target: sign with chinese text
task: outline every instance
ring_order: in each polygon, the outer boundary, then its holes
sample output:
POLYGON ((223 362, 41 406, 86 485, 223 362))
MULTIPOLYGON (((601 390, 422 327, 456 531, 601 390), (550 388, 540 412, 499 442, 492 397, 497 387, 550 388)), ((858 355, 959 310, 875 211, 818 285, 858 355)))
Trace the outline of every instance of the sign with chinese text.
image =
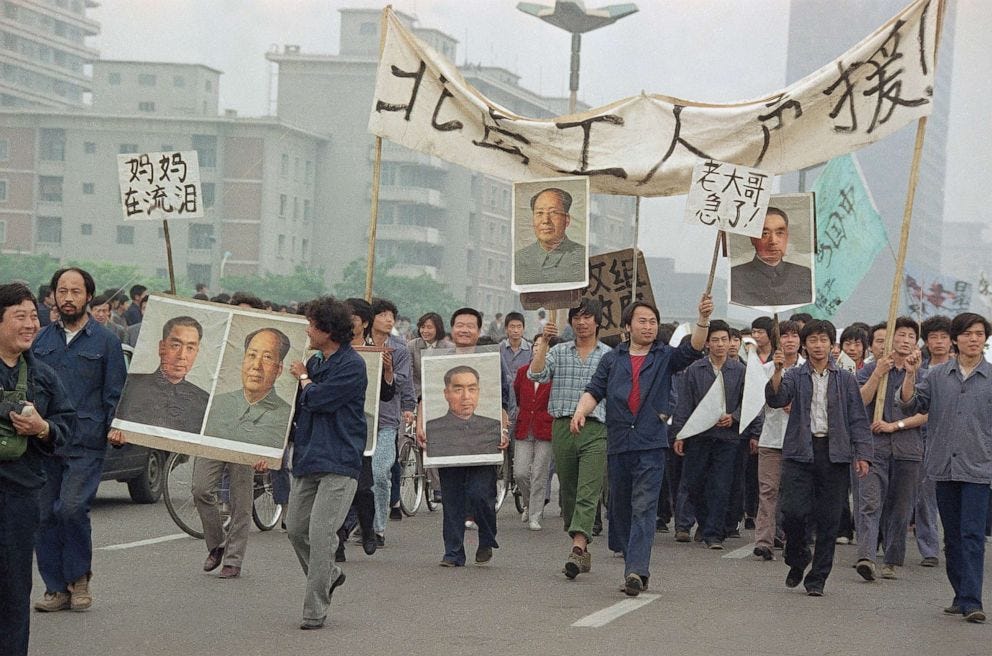
MULTIPOLYGON (((623 308, 631 303, 631 287, 633 283, 632 249, 624 249, 590 257, 588 262, 589 274, 589 285, 584 291, 581 297, 596 300, 601 304, 602 310, 599 339, 610 346, 615 346, 620 342, 622 332, 621 317, 623 308)), ((637 300, 655 305, 654 298, 643 254, 638 251, 637 290, 637 300)))
POLYGON ((761 236, 764 217, 770 194, 768 187, 770 175, 763 171, 729 163, 707 160, 694 167, 685 212, 685 222, 690 224, 712 226, 720 230, 755 237, 761 236))
POLYGON ((173 218, 200 218, 204 216, 197 154, 196 150, 177 152, 156 152, 118 155, 118 173, 124 220, 157 220, 173 218))

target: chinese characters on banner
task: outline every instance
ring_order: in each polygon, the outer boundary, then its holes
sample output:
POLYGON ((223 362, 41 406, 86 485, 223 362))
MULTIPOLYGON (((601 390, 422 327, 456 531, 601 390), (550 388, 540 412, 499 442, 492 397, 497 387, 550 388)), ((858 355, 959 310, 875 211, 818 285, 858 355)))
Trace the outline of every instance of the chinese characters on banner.
POLYGON ((877 254, 887 243, 885 228, 854 155, 844 155, 830 161, 818 177, 812 188, 817 200, 816 207, 817 219, 816 294, 814 303, 797 310, 809 312, 814 318, 829 319, 836 314, 841 303, 851 296, 871 267, 877 254))
MULTIPOLYGON (((600 326, 599 340, 611 346, 616 346, 619 342, 622 330, 621 321, 622 309, 631 303, 631 289, 633 273, 631 248, 593 256, 589 258, 589 285, 584 291, 582 297, 599 301, 602 306, 602 318, 600 326)), ((654 304, 654 298, 643 254, 638 251, 637 290, 636 300, 654 304)))
POLYGON ((909 313, 920 321, 938 315, 952 316, 970 309, 973 284, 950 276, 937 274, 908 264, 904 275, 906 300, 909 313))
POLYGON ((204 216, 202 202, 197 151, 153 152, 141 154, 118 154, 118 173, 124 220, 156 220, 172 218, 200 218, 204 216))
POLYGON ((720 230, 756 237, 761 236, 765 212, 769 204, 768 173, 754 169, 729 163, 707 160, 694 167, 686 206, 685 223, 713 226, 720 230))
POLYGON ((504 180, 524 181, 567 175, 589 176, 593 192, 653 197, 686 194, 694 166, 702 159, 736 162, 776 174, 807 168, 877 141, 932 111, 938 4, 932 0, 917 0, 845 53, 804 78, 763 98, 724 104, 700 103, 659 94, 639 94, 578 114, 547 118, 524 117, 511 112, 470 85, 457 67, 415 37, 392 10, 386 9, 386 30, 369 117, 369 132, 405 146, 504 180))

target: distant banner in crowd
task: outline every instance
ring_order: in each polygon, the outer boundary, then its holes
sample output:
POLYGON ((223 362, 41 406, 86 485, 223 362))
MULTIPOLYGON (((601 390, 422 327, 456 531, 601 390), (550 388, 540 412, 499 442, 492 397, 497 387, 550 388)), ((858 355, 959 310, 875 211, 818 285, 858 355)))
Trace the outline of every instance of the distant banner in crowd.
POLYGON ((693 167, 702 160, 713 159, 758 168, 777 174, 808 167, 882 139, 908 123, 931 112, 938 5, 931 0, 917 0, 839 58, 790 86, 763 98, 727 104, 698 103, 657 94, 631 97, 583 113, 553 118, 525 118, 504 108, 467 83, 458 68, 415 37, 388 8, 385 42, 379 65, 369 124, 370 132, 405 146, 506 180, 521 181, 566 175, 589 175, 593 192, 645 196, 680 195, 688 192, 693 167))
POLYGON ((118 155, 118 175, 124 220, 156 220, 172 218, 201 218, 204 216, 197 150, 178 152, 156 152, 118 155))
MULTIPOLYGON (((602 307, 601 328, 598 339, 611 346, 616 346, 620 340, 622 329, 622 311, 631 301, 631 289, 633 282, 633 262, 631 249, 624 249, 590 257, 588 262, 589 276, 589 285, 583 292, 582 297, 599 301, 602 307)), ((637 288, 636 300, 655 305, 652 289, 643 254, 638 251, 637 288)))
POLYGON ((816 214, 817 218, 816 294, 814 303, 801 309, 817 318, 828 319, 833 317, 844 300, 849 299, 871 267, 877 254, 888 243, 884 225, 868 189, 859 165, 854 156, 844 155, 830 161, 812 186, 817 200, 816 214))
POLYGON ((949 276, 934 273, 928 270, 907 264, 904 277, 906 302, 909 314, 920 321, 938 315, 952 316, 970 309, 973 287, 972 283, 949 276))

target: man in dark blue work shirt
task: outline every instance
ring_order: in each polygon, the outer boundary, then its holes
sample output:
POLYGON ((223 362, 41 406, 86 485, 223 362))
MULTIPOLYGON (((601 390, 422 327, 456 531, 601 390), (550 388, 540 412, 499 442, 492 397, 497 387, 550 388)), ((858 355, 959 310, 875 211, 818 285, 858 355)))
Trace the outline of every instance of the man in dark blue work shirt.
POLYGON ((33 355, 56 371, 76 411, 76 425, 54 457, 45 461, 47 480, 41 495, 41 522, 36 545, 38 567, 46 586, 46 596, 34 605, 38 611, 85 610, 93 604, 88 584, 91 577, 92 545, 89 511, 100 481, 110 426, 125 383, 126 367, 120 340, 87 314, 87 306, 96 291, 91 274, 75 266, 56 271, 51 282, 60 316, 60 320, 40 330, 32 348, 33 355))

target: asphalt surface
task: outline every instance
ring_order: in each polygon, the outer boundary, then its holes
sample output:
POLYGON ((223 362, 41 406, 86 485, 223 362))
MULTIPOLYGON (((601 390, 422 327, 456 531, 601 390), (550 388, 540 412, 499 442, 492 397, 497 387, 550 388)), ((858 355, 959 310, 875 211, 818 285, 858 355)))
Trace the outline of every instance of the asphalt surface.
MULTIPOLYGON (((388 523, 385 548, 368 557, 357 544, 348 544, 347 582, 336 591, 326 627, 319 631, 299 631, 305 579, 284 532, 252 532, 241 579, 222 580, 200 570, 207 551, 202 541, 184 537, 143 545, 106 549, 180 534, 162 502, 147 507, 130 503, 124 484, 103 483, 93 512, 94 548, 93 609, 83 613, 32 614, 31 654, 93 655, 334 654, 362 655, 449 654, 656 654, 871 655, 936 653, 942 656, 992 654, 992 626, 969 624, 941 613, 952 597, 943 568, 922 568, 913 541, 898 579, 866 583, 853 571, 856 546, 838 546, 834 569, 821 599, 784 587, 787 568, 782 561, 760 562, 745 554, 754 535, 749 530, 720 553, 695 544, 676 544, 672 534, 656 534, 649 591, 638 597, 636 608, 620 590, 624 562, 607 551, 605 536, 591 545, 593 571, 569 582, 560 572, 569 547, 553 502, 541 532, 529 531, 508 500, 499 516, 499 549, 489 567, 438 568, 442 554, 440 510, 388 523)), ((478 536, 468 530, 466 542, 471 562, 478 536)), ((36 574, 33 597, 40 598, 44 587, 36 574)))

